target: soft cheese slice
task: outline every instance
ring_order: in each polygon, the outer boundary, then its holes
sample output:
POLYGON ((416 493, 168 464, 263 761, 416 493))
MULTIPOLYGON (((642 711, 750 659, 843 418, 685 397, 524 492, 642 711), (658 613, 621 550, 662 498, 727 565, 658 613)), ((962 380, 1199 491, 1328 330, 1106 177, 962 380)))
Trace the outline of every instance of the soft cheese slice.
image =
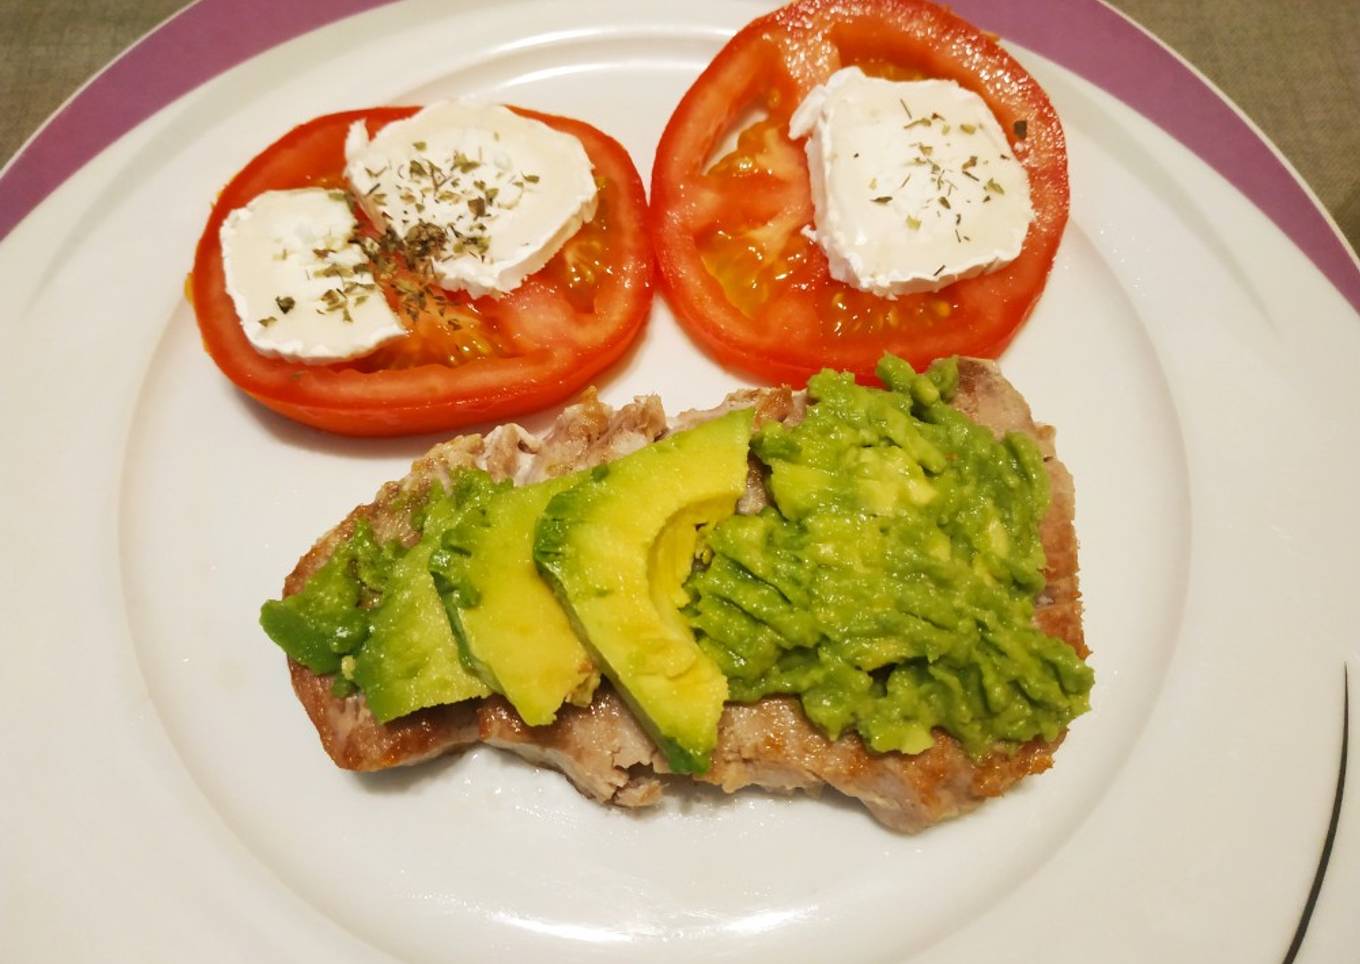
POLYGON ((816 226, 805 229, 827 255, 831 276, 859 289, 889 299, 908 293, 938 290, 954 282, 1003 267, 1018 256, 1033 215, 1026 171, 1014 158, 999 123, 979 96, 948 80, 894 81, 868 77, 857 67, 840 70, 809 93, 790 119, 790 137, 805 137, 816 226))
POLYGON ((364 250, 351 239, 358 224, 343 192, 309 188, 265 192, 229 214, 220 228, 226 286, 248 340, 262 354, 306 363, 323 364, 362 356, 407 333, 373 279, 364 250))
POLYGON ((578 139, 497 105, 455 101, 430 105, 409 118, 389 124, 371 139, 363 122, 353 124, 346 142, 347 178, 368 215, 407 244, 408 250, 428 260, 441 286, 453 290, 465 290, 475 297, 505 295, 542 267, 583 224, 594 218, 597 202, 597 187, 588 157, 578 139))

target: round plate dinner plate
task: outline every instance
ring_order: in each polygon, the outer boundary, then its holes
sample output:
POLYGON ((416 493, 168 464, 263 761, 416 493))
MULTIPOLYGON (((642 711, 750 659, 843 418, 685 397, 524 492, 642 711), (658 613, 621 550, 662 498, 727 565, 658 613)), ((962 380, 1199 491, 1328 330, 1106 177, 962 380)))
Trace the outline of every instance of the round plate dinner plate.
MULTIPOLYGON (((388 774, 360 776, 334 768, 290 690, 282 656, 257 627, 258 608, 313 540, 435 440, 347 441, 280 420, 236 392, 203 353, 183 285, 213 195, 246 160, 296 122, 333 110, 473 94, 582 118, 619 138, 646 176, 660 131, 681 94, 731 32, 765 8, 744 2, 639 3, 634 0, 451 5, 429 1, 376 7, 257 53, 146 117, 78 170, 0 241, 0 336, 4 349, 0 570, 6 590, 4 671, 11 735, 0 744, 0 956, 7 960, 504 960, 1343 961, 1360 945, 1360 792, 1344 793, 1350 682, 1358 686, 1360 323, 1334 262, 1324 271, 1228 179, 1119 98, 1026 47, 1012 48, 1050 93, 1069 134, 1073 213, 1045 296, 1001 364, 1041 420, 1057 426, 1059 453, 1075 475, 1087 634, 1097 675, 1092 712, 1074 723, 1053 769, 966 817, 913 837, 894 835, 845 800, 679 790, 654 812, 629 813, 589 803, 560 776, 486 748, 388 774)), ((671 411, 711 404, 744 381, 697 350, 659 298, 641 344, 599 384, 607 402, 656 391, 671 411)))

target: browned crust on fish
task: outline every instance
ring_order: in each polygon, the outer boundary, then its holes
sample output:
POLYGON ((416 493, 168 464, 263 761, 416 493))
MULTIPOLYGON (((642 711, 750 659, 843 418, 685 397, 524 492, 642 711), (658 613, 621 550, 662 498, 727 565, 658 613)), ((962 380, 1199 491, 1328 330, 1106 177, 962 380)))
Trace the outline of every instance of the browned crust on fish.
MULTIPOLYGON (((784 792, 830 788, 859 799, 880 823, 913 833, 1005 792, 1024 776, 1048 769, 1063 735, 973 761, 952 737, 937 729, 935 746, 917 755, 870 752, 853 733, 831 741, 809 722, 794 697, 768 697, 752 704, 729 704, 723 713, 711 769, 695 778, 730 793, 751 785, 784 792)), ((336 765, 351 770, 373 770, 413 763, 482 742, 564 772, 584 795, 628 808, 653 804, 663 796, 666 761, 615 692, 605 683, 587 708, 564 705, 553 725, 530 728, 502 697, 428 709, 382 725, 369 714, 361 694, 341 698, 331 694, 331 681, 289 661, 294 689, 336 765)), ((380 539, 417 540, 405 506, 461 467, 479 465, 495 477, 530 482, 609 461, 660 437, 668 429, 658 399, 645 396, 614 412, 590 395, 564 412, 542 440, 510 425, 486 436, 463 436, 437 446, 416 462, 405 479, 385 485, 373 502, 359 507, 306 553, 284 583, 285 596, 297 591, 363 519, 380 539)), ((1043 453, 1051 484, 1051 502, 1040 531, 1047 558, 1046 586, 1037 603, 1036 623, 1044 632, 1067 641, 1083 659, 1088 653, 1082 629, 1072 479, 1055 454, 1052 428, 1035 424, 1025 401, 991 362, 963 359, 955 406, 998 434, 1017 430, 1033 437, 1043 453)), ((756 407, 759 420, 795 421, 803 417, 803 396, 783 388, 737 391, 716 409, 679 415, 674 426, 683 428, 736 407, 756 407)), ((763 490, 753 466, 753 485, 739 509, 752 512, 763 503, 763 490)))

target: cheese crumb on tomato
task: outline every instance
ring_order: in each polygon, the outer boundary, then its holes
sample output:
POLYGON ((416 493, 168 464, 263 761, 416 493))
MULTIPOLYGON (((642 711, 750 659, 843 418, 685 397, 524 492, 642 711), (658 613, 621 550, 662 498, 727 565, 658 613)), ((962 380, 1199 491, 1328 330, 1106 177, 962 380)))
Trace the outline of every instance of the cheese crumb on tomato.
POLYGON ((228 214, 219 231, 226 287, 248 341, 261 354, 305 363, 324 364, 362 356, 407 333, 373 279, 367 255, 353 238, 358 224, 344 192, 307 188, 264 192, 228 214))
POLYGON ((954 282, 1003 267, 1018 257, 1033 216, 1027 174, 1013 155, 998 121, 978 95, 949 80, 894 81, 868 77, 857 66, 840 70, 810 92, 791 117, 789 133, 794 140, 805 137, 815 224, 803 229, 825 252, 833 278, 888 300, 909 293, 938 290, 954 282))
POLYGON ((506 295, 543 266, 597 211, 597 187, 588 157, 578 139, 497 105, 457 101, 429 105, 411 117, 385 125, 371 140, 362 121, 352 125, 346 143, 346 175, 357 198, 375 224, 383 225, 419 259, 427 260, 439 284, 450 290, 464 290, 474 297, 506 295))

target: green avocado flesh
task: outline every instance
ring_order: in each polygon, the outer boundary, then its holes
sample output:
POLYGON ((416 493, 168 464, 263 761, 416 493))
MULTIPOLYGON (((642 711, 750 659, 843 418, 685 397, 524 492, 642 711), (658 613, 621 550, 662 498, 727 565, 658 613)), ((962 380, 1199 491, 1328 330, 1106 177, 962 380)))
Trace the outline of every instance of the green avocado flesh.
POLYGON ((436 492, 423 509, 422 539, 407 551, 395 543, 380 547, 367 524, 361 524, 297 594, 263 604, 260 623, 268 635, 292 658, 319 674, 337 674, 335 692, 341 696, 356 685, 363 690, 371 713, 382 723, 422 708, 490 695, 490 689, 463 665, 442 602, 429 571, 429 560, 438 540, 456 516, 459 498, 436 492))
POLYGON ((726 676, 698 644, 680 610, 689 601, 682 584, 692 569, 699 528, 730 516, 746 485, 752 412, 742 409, 674 435, 593 471, 548 502, 536 530, 534 557, 592 655, 663 751, 672 770, 686 774, 707 770, 728 688, 726 676))
POLYGON ((368 526, 361 524, 352 535, 308 581, 302 590, 282 600, 269 600, 262 606, 260 620, 262 628, 292 659, 318 674, 331 674, 339 671, 342 658, 352 653, 370 634, 369 616, 360 607, 361 593, 380 593, 388 568, 368 526), (373 580, 372 586, 364 583, 361 572, 373 580))
POLYGON ((724 703, 786 693, 799 698, 808 718, 832 738, 854 731, 875 751, 921 752, 944 729, 975 756, 1038 737, 1052 739, 1087 706, 1094 675, 1068 644, 1034 627, 1035 601, 1045 582, 1040 526, 1050 499, 1042 456, 1029 436, 1012 433, 1000 439, 947 404, 957 384, 957 362, 938 362, 922 375, 888 356, 878 368, 886 389, 859 387, 850 376, 826 371, 810 379, 808 414, 796 427, 770 422, 752 436, 752 412, 734 411, 591 471, 519 488, 467 469, 408 508, 421 539, 411 548, 379 543, 362 521, 298 593, 263 605, 260 624, 289 656, 318 674, 333 675, 338 696, 361 688, 376 719, 386 722, 421 708, 502 693, 530 726, 552 723, 565 702, 588 706, 603 671, 679 773, 708 769, 724 703), (750 453, 762 463, 771 504, 753 516, 732 514, 747 485, 750 453))
POLYGON ((1029 437, 1013 433, 1000 440, 945 403, 957 383, 957 363, 939 361, 921 376, 890 356, 878 368, 887 391, 856 386, 851 376, 826 371, 810 379, 808 417, 796 427, 768 424, 753 439, 752 450, 765 465, 773 504, 756 515, 728 517, 704 534, 710 560, 685 583, 692 601, 683 609, 702 647, 729 677, 732 700, 753 701, 770 694, 797 694, 809 719, 834 738, 852 728, 876 751, 920 752, 932 745, 935 726, 950 732, 975 757, 1000 744, 1053 737, 1087 707, 1094 674, 1067 644, 1034 628, 1035 598, 1046 582, 1039 526, 1048 505, 1048 481, 1041 454, 1029 437))
POLYGON ((504 487, 464 505, 458 521, 448 532, 430 564, 465 659, 492 688, 505 695, 525 722, 534 726, 552 723, 563 702, 588 705, 600 680, 599 673, 549 586, 540 577, 533 559, 534 528, 551 498, 580 481, 579 474, 519 488, 504 487))

